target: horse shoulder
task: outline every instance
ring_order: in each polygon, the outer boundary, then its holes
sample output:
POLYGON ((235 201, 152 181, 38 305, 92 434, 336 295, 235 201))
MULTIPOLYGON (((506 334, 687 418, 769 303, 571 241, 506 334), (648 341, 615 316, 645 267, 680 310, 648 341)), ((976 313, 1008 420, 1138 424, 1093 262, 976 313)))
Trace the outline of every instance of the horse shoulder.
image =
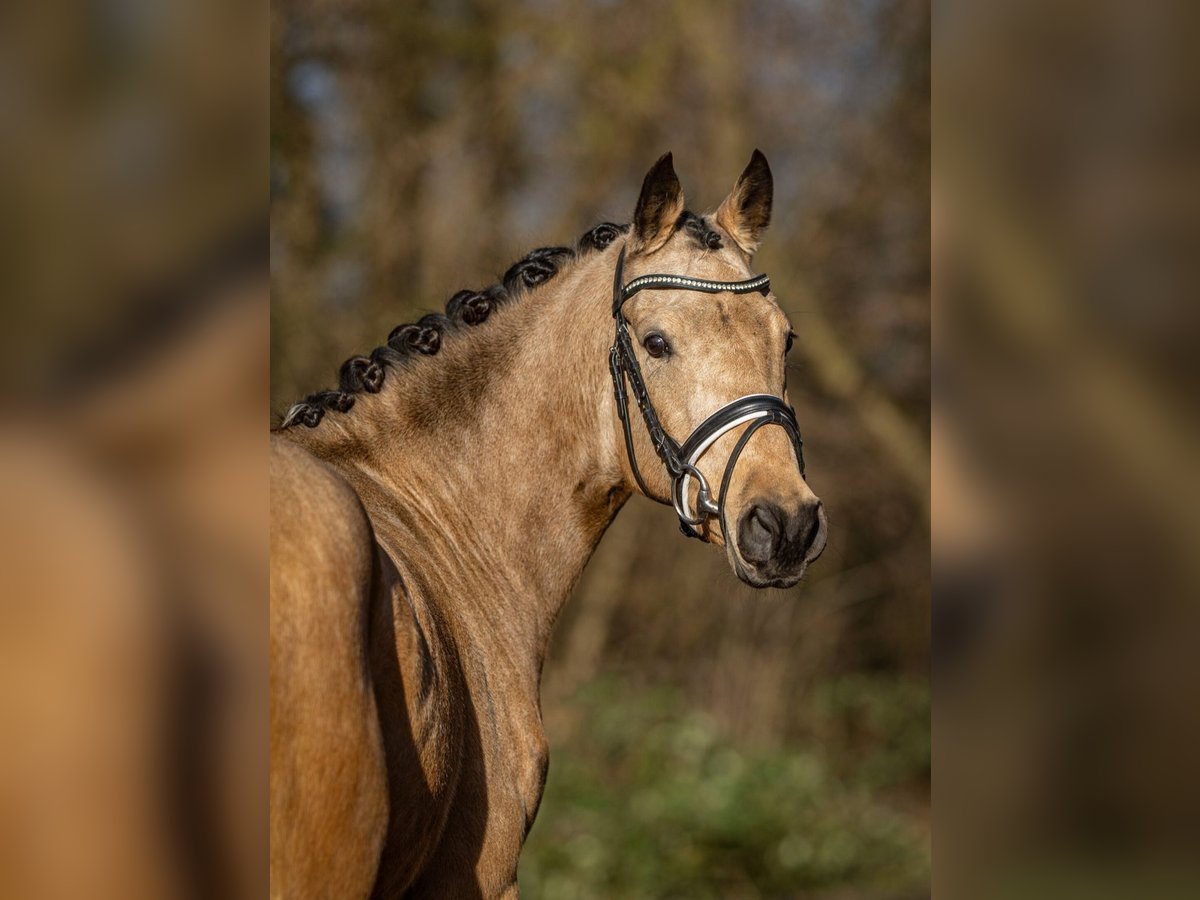
POLYGON ((274 437, 271 456, 271 517, 270 692, 271 894, 280 897, 368 897, 375 878, 388 819, 387 770, 367 646, 368 624, 376 571, 375 542, 369 520, 355 491, 330 467, 289 441, 274 437))

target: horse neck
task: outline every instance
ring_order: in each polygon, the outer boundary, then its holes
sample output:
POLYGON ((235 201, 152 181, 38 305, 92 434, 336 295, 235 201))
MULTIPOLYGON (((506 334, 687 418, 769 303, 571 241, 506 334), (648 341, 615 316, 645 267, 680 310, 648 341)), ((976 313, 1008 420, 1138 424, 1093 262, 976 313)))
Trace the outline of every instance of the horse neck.
POLYGON ((497 311, 487 323, 448 338, 439 356, 387 375, 383 392, 368 399, 366 416, 356 409, 339 418, 349 427, 359 418, 363 429, 342 467, 359 490, 381 540, 409 570, 429 585, 437 603, 479 643, 495 642, 509 658, 528 666, 537 678, 555 619, 603 533, 629 494, 623 473, 607 361, 612 325, 609 303, 616 247, 582 258, 546 284, 497 311))

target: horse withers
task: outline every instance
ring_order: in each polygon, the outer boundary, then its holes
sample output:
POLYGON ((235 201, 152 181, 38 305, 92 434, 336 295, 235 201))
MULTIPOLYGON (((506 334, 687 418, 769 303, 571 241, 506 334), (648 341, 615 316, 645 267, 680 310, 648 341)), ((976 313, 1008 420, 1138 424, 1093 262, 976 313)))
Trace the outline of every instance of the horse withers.
POLYGON ((631 225, 599 224, 572 246, 537 249, 512 266, 495 287, 453 295, 445 311, 395 329, 384 346, 343 364, 337 389, 317 392, 291 408, 272 438, 271 637, 271 891, 273 897, 515 897, 519 854, 541 799, 549 758, 538 704, 540 672, 551 632, 562 606, 606 528, 634 492, 674 506, 685 532, 722 548, 736 576, 753 586, 793 586, 825 546, 826 515, 804 479, 801 437, 785 391, 785 357, 792 331, 764 276, 755 276, 749 265, 770 219, 773 184, 767 160, 757 150, 727 199, 709 216, 690 213, 668 153, 646 175, 631 225))

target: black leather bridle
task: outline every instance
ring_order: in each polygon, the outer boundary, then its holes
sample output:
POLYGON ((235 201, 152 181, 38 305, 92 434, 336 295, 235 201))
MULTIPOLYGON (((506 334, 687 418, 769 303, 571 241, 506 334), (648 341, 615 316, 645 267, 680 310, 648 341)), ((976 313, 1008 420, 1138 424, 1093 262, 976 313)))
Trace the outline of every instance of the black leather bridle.
POLYGON ((618 414, 622 424, 627 454, 633 474, 643 494, 659 502, 673 506, 679 518, 681 530, 686 536, 703 538, 698 528, 710 515, 718 517, 724 535, 729 535, 724 512, 727 492, 736 463, 752 435, 764 425, 775 424, 783 427, 791 438, 800 472, 804 475, 802 440, 793 409, 781 398, 768 394, 750 394, 731 401, 708 416, 681 445, 666 432, 650 399, 633 347, 628 324, 622 312, 623 304, 641 290, 683 290, 710 293, 770 293, 770 280, 765 274, 738 282, 722 282, 677 275, 655 274, 641 276, 626 284, 622 281, 626 249, 622 248, 616 264, 613 291, 613 314, 615 321, 615 338, 609 357, 618 414), (626 381, 642 414, 653 447, 672 479, 670 501, 655 496, 648 488, 639 470, 631 432, 626 381), (717 439, 742 424, 749 424, 730 454, 716 499, 696 462, 717 439), (697 511, 693 515, 688 494, 689 481, 693 478, 698 482, 697 511))

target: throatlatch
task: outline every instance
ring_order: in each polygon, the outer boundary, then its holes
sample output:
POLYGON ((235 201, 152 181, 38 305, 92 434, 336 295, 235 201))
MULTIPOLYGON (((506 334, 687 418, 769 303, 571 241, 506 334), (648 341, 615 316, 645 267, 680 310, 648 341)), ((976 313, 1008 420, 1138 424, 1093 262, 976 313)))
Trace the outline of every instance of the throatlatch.
POLYGON ((616 265, 613 292, 613 314, 615 321, 615 339, 610 352, 610 365, 618 414, 622 424, 627 454, 635 478, 643 494, 659 502, 673 506, 679 518, 681 530, 688 537, 703 538, 698 528, 710 516, 718 517, 724 534, 729 534, 724 515, 726 497, 734 468, 750 437, 763 425, 781 425, 791 438, 802 477, 805 471, 800 433, 793 409, 781 398, 768 394, 750 394, 734 400, 709 415, 681 445, 666 432, 650 399, 633 347, 627 321, 622 312, 624 303, 640 290, 685 290, 709 293, 731 292, 735 294, 759 292, 766 296, 770 290, 770 278, 764 274, 739 282, 722 282, 676 275, 652 274, 638 277, 628 284, 623 283, 625 248, 621 249, 616 265), (673 481, 669 500, 653 496, 639 470, 630 425, 626 381, 642 414, 652 445, 673 481), (721 436, 745 424, 749 424, 729 456, 716 499, 696 463, 721 436), (691 511, 689 487, 692 478, 698 482, 697 511, 691 511))

